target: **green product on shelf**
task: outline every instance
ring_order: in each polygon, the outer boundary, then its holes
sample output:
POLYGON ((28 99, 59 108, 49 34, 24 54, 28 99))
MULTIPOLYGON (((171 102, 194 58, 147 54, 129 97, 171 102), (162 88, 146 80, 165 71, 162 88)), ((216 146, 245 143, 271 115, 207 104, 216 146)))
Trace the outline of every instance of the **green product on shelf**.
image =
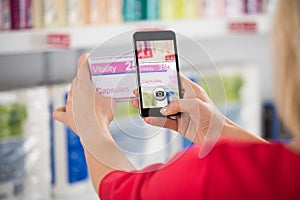
POLYGON ((240 89, 242 88, 243 84, 243 80, 241 76, 240 75, 237 75, 233 76, 223 76, 222 79, 218 76, 206 77, 208 78, 202 79, 200 84, 210 97, 216 103, 223 103, 224 100, 231 102, 239 101, 240 99, 240 89), (216 94, 224 94, 224 90, 225 88, 226 99, 224 99, 223 95, 216 95, 212 97, 210 91, 213 91, 215 95, 216 94), (220 84, 223 83, 224 87, 220 84))
POLYGON ((6 106, 0 105, 0 139, 7 137, 10 135, 10 130, 9 123, 10 111, 8 107, 6 106))
POLYGON ((27 117, 26 107, 24 105, 16 103, 5 105, 0 105, 0 139, 2 139, 13 136, 21 136, 23 132, 23 123, 27 117))
POLYGON ((0 197, 6 197, 15 199, 19 199, 24 194, 25 182, 26 176, 25 165, 25 160, 27 156, 24 147, 24 138, 22 137, 23 133, 23 123, 27 116, 26 108, 23 104, 15 103, 8 104, 4 104, 0 105, 0 156, 1 160, 0 165, 0 187, 9 188, 13 188, 13 190, 0 190, 0 197))
POLYGON ((239 101, 240 99, 240 89, 241 89, 243 85, 243 81, 241 77, 242 76, 234 76, 232 77, 224 77, 223 79, 225 87, 226 95, 226 99, 229 101, 239 101))
POLYGON ((6 128, 8 126, 9 118, 9 114, 10 112, 7 106, 0 105, 0 129, 6 128))

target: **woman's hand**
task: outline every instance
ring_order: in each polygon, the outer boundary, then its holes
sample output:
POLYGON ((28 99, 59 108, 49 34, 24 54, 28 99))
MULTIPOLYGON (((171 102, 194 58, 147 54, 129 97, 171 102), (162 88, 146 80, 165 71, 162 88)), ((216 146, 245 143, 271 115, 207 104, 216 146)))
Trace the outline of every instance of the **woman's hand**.
MULTIPOLYGON (((204 138, 208 143, 208 147, 201 153, 204 155, 210 150, 219 137, 223 137, 236 140, 241 140, 259 142, 266 142, 266 141, 250 133, 225 117, 216 107, 206 93, 202 88, 185 77, 181 76, 182 87, 184 94, 182 99, 174 100, 168 105, 161 109, 161 113, 166 116, 182 112, 181 116, 174 120, 173 119, 157 117, 150 117, 144 118, 145 122, 151 125, 172 129, 178 132, 188 139, 197 144, 203 144, 204 138)), ((139 108, 139 104, 138 100, 133 100, 132 103, 134 107, 139 108)), ((137 90, 134 91, 135 96, 139 96, 137 90)))
MULTIPOLYGON (((84 97, 80 99, 76 98, 76 101, 83 101, 81 102, 76 102, 77 105, 84 105, 84 100, 87 99, 91 100, 92 99, 96 99, 92 102, 94 102, 95 114, 98 122, 102 122, 99 125, 108 127, 114 116, 114 111, 115 103, 113 99, 108 97, 104 97, 98 94, 93 86, 91 82, 89 68, 87 60, 88 58, 88 54, 83 54, 78 60, 78 72, 80 71, 77 77, 74 78, 72 82, 70 91, 68 92, 67 105, 57 108, 53 113, 53 118, 69 126, 73 131, 79 135, 74 117, 74 90, 80 90, 80 95, 84 97)), ((94 117, 92 116, 85 116, 88 117, 94 117)), ((94 114, 93 112, 89 114, 94 114)))
MULTIPOLYGON (((213 103, 203 89, 185 77, 181 76, 182 88, 184 93, 183 95, 183 99, 175 100, 165 107, 161 109, 161 113, 166 116, 182 112, 181 116, 174 120, 173 119, 157 117, 148 117, 144 119, 146 123, 151 125, 156 126, 167 128, 174 130, 180 133, 185 137, 190 140, 198 144, 202 142, 211 125, 214 125, 214 128, 223 126, 224 117, 215 107, 213 103)), ((138 100, 133 100, 132 103, 134 107, 138 108, 139 106, 138 100)), ((133 92, 138 97, 137 89, 133 92)))
POLYGON ((99 95, 96 91, 91 81, 89 66, 87 61, 88 55, 86 54, 79 58, 78 63, 78 70, 77 77, 72 81, 71 88, 68 94, 67 104, 57 109, 53 113, 53 118, 69 126, 79 136, 84 148, 85 156, 95 191, 98 191, 101 180, 109 173, 116 169, 121 170, 130 171, 135 169, 134 167, 126 157, 119 149, 113 139, 109 130, 109 123, 113 120, 114 114, 115 103, 112 98, 99 95))

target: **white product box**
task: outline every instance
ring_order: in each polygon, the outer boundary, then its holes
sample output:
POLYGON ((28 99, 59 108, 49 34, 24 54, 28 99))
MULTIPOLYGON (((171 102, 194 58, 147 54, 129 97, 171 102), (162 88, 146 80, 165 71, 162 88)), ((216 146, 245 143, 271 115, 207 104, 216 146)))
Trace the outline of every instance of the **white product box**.
POLYGON ((117 101, 127 101, 136 97, 133 94, 133 90, 137 88, 136 79, 134 58, 131 56, 124 56, 120 57, 101 57, 89 58, 88 62, 90 67, 91 77, 93 83, 100 95, 112 97, 117 101))

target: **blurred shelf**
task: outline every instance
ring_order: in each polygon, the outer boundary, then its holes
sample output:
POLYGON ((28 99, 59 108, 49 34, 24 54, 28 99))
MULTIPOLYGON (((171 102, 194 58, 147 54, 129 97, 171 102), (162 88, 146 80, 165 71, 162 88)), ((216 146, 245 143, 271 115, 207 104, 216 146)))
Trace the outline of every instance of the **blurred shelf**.
POLYGON ((240 17, 228 18, 210 18, 188 19, 182 19, 163 21, 146 21, 132 22, 117 24, 110 24, 99 26, 90 26, 72 27, 48 29, 37 29, 13 31, 4 31, 0 32, 0 55, 11 54, 30 53, 34 53, 64 49, 93 48, 98 44, 107 40, 117 34, 129 31, 145 28, 157 28, 170 29, 195 39, 210 39, 226 37, 238 34, 267 34, 271 25, 271 17, 268 13, 261 15, 248 15, 240 17), (69 40, 68 45, 64 48, 47 45, 47 35, 52 34, 58 35, 63 34, 68 36, 69 40), (250 29, 246 29, 244 28, 250 25, 250 29), (231 25, 233 25, 234 31, 231 25))

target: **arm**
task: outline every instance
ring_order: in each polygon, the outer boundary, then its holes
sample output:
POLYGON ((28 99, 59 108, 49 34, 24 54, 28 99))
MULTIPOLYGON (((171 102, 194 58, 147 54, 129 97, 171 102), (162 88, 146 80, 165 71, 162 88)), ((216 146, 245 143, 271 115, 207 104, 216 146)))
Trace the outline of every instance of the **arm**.
POLYGON ((233 122, 226 118, 224 125, 224 127, 221 134, 221 137, 227 138, 235 140, 247 141, 252 142, 259 142, 268 143, 267 141, 253 134, 242 128, 233 122))
MULTIPOLYGON (((82 145, 84 149, 84 152, 90 175, 93 186, 96 192, 97 190, 98 192, 98 188, 101 181, 107 174, 113 171, 114 171, 114 169, 109 167, 106 165, 100 162, 87 150, 86 146, 82 145)), ((70 113, 66 111, 67 109, 65 108, 69 107, 69 103, 68 105, 58 108, 53 112, 53 118, 67 125, 78 135, 78 131, 76 130, 75 125, 74 123, 69 115, 71 115, 70 113)), ((105 134, 109 134, 109 130, 108 132, 105 134)))
POLYGON ((115 170, 105 165, 100 162, 95 158, 84 148, 84 150, 85 156, 89 171, 92 183, 95 190, 96 191, 98 191, 100 183, 105 176, 111 172, 115 170))
POLYGON ((102 179, 109 173, 116 169, 125 171, 135 169, 132 165, 119 149, 111 136, 109 129, 109 125, 113 119, 114 111, 114 99, 107 97, 103 97, 96 92, 91 82, 89 68, 87 61, 88 55, 85 55, 80 57, 78 64, 78 71, 77 76, 73 81, 68 96, 67 104, 64 106, 57 109, 53 113, 53 118, 69 126, 80 138, 85 154, 88 167, 93 185, 96 191, 98 191, 99 185, 102 179), (74 112, 73 108, 76 108, 76 112, 74 112))

